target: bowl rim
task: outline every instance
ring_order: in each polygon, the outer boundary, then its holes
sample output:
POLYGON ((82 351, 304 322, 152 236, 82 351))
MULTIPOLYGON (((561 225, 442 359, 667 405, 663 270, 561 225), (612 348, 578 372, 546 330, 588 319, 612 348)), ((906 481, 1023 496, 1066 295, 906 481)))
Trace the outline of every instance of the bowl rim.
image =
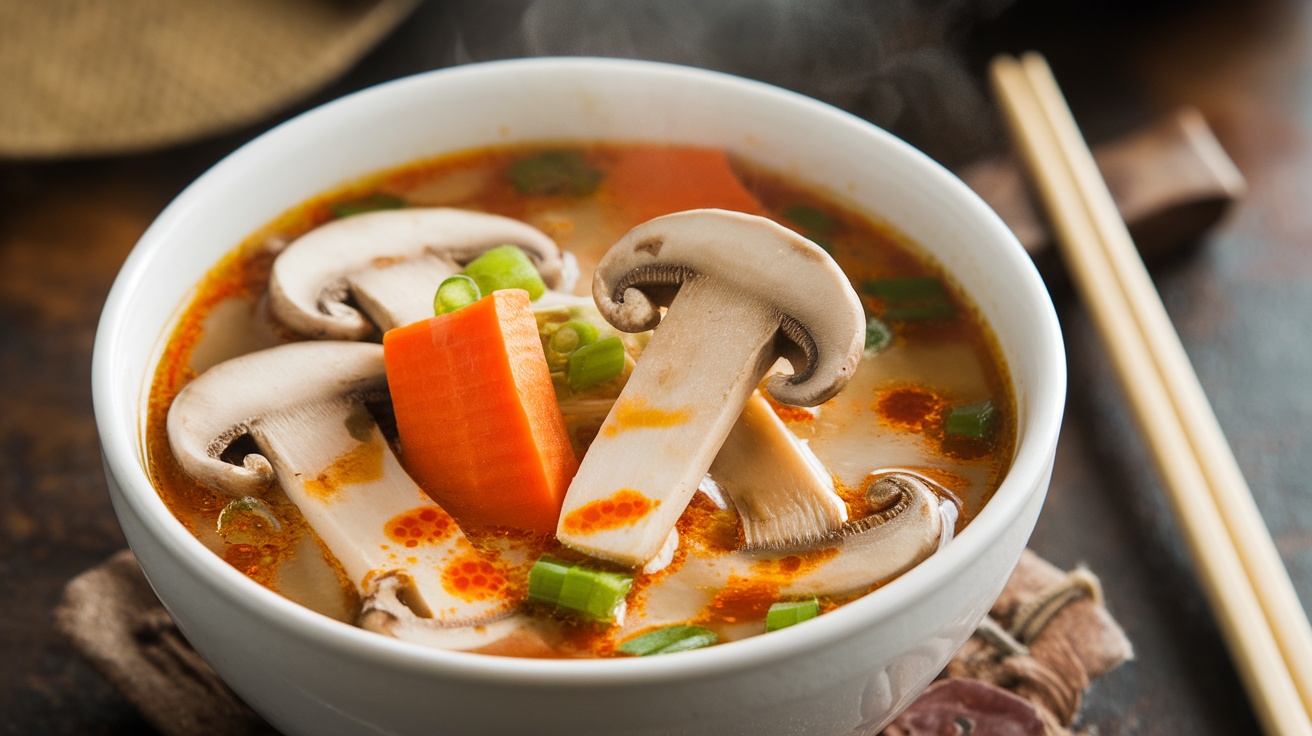
POLYGON ((276 126, 227 155, 188 186, 163 211, 135 245, 113 283, 96 332, 92 365, 93 405, 106 468, 123 501, 180 566, 226 600, 277 627, 354 657, 365 657, 404 671, 456 675, 465 680, 526 684, 540 687, 619 686, 734 671, 832 646, 872 620, 885 619, 929 596, 961 567, 993 545, 1035 493, 1044 493, 1064 407, 1066 380, 1064 349, 1055 310, 1034 264, 1002 220, 954 174, 892 134, 856 116, 802 94, 721 72, 660 62, 592 57, 542 57, 476 63, 424 72, 373 86, 311 109, 276 126), (170 241, 169 234, 223 181, 240 176, 267 152, 304 131, 396 95, 431 94, 430 88, 483 75, 514 75, 526 67, 581 74, 608 73, 681 77, 692 83, 729 86, 804 108, 828 124, 858 127, 888 153, 914 161, 930 184, 954 199, 982 229, 979 238, 999 242, 996 258, 1005 261, 1015 280, 1010 286, 1033 297, 1038 359, 1042 365, 1032 386, 1028 421, 1018 421, 1019 438, 1013 463, 990 502, 950 545, 876 591, 801 626, 670 657, 556 660, 501 657, 422 647, 381 636, 319 614, 261 586, 213 554, 171 514, 152 485, 133 448, 142 438, 117 436, 122 412, 140 413, 140 394, 150 377, 121 378, 118 366, 121 325, 156 254, 170 241), (133 386, 130 397, 117 385, 125 381, 133 386))

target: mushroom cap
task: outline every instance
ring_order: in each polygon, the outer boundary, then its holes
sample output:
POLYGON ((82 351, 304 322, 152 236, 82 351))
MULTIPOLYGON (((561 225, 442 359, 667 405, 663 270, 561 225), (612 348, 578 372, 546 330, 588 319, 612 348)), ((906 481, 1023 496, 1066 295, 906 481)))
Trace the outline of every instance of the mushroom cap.
POLYGON ((233 441, 247 434, 261 419, 294 407, 363 398, 386 390, 386 380, 382 345, 370 343, 324 341, 292 343, 240 356, 212 367, 182 389, 174 399, 167 418, 167 431, 172 451, 183 469, 199 482, 232 496, 257 495, 275 483, 275 473, 268 459, 256 453, 248 454, 240 467, 225 461, 220 456, 233 441))
POLYGON ((661 320, 660 308, 669 306, 683 281, 692 278, 714 279, 728 291, 759 302, 774 313, 780 326, 780 352, 793 366, 794 374, 773 374, 765 387, 778 400, 789 405, 814 406, 836 395, 854 373, 864 346, 865 313, 847 277, 827 253, 811 241, 767 218, 719 209, 699 209, 662 216, 636 226, 611 247, 594 271, 593 296, 602 315, 618 329, 631 332, 653 329, 661 320))
POLYGON ((347 295, 346 278, 353 273, 382 264, 388 264, 432 253, 461 265, 493 247, 508 244, 518 245, 535 263, 548 288, 560 284, 563 256, 551 237, 524 222, 496 215, 453 208, 409 208, 357 214, 327 223, 301 236, 278 255, 272 268, 269 285, 269 308, 276 318, 298 334, 319 339, 360 340, 372 334, 374 327, 364 315, 344 301, 347 295))

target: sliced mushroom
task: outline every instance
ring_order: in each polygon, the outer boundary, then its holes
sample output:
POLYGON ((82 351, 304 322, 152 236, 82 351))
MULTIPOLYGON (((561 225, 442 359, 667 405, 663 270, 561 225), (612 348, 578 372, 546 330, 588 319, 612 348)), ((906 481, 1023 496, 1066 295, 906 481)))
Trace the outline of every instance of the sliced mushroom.
POLYGON ((519 604, 518 586, 510 584, 508 567, 519 562, 513 549, 500 554, 475 549, 452 520, 404 471, 365 405, 367 401, 386 393, 382 346, 368 343, 308 342, 285 345, 250 354, 216 365, 186 386, 175 399, 166 423, 171 447, 181 466, 198 481, 232 496, 257 495, 276 481, 338 562, 366 602, 378 592, 375 580, 391 575, 406 579, 404 601, 416 616, 430 620, 429 628, 458 628, 487 623, 509 615, 519 604), (237 466, 221 458, 235 440, 248 435, 258 449, 237 466), (483 585, 459 585, 470 563, 483 575, 483 585))
POLYGON ((845 276, 828 255, 814 243, 765 218, 719 210, 694 210, 657 218, 634 228, 610 249, 594 271, 593 294, 602 315, 619 329, 631 332, 658 328, 584 460, 567 494, 557 535, 562 542, 590 555, 638 568, 658 552, 761 378, 780 355, 788 359, 796 373, 771 376, 765 387, 778 401, 795 405, 816 405, 836 394, 855 370, 863 348, 864 311, 845 276), (629 511, 627 515, 588 521, 607 505, 629 511))
MULTIPOLYGON (((798 544, 828 535, 847 519, 846 506, 834 491, 833 477, 806 444, 794 435, 757 390, 734 425, 710 468, 710 475, 731 499, 743 520, 748 546, 766 548, 798 544)), ((560 407, 571 433, 583 428, 598 428, 615 403, 615 393, 570 395, 561 398, 560 407)), ((585 306, 595 313, 591 298, 574 297, 572 301, 552 301, 576 309, 585 306)), ((538 304, 547 301, 556 292, 549 292, 538 304)), ((659 557, 649 561, 643 570, 648 570, 659 557)), ((664 551, 673 553, 668 542, 664 551)))
POLYGON ((935 552, 950 540, 958 511, 945 490, 923 476, 903 471, 889 471, 872 476, 867 493, 881 503, 875 511, 865 517, 848 522, 826 541, 779 550, 740 550, 724 554, 691 548, 683 561, 664 573, 659 583, 645 588, 630 608, 633 612, 616 635, 620 638, 651 627, 696 620, 711 610, 717 595, 735 580, 754 580, 765 589, 779 581, 777 595, 781 600, 857 593, 902 574, 935 552))
POLYGON ((808 543, 832 532, 848 519, 846 506, 835 491, 833 478, 806 444, 791 432, 759 392, 754 392, 708 470, 721 489, 730 499, 742 520, 747 546, 751 548, 778 548, 808 543))
POLYGON ((404 572, 392 571, 369 579, 358 622, 362 628, 424 646, 455 650, 513 654, 517 656, 530 656, 535 653, 545 656, 551 653, 550 640, 554 638, 551 622, 516 613, 485 624, 465 626, 449 626, 437 618, 419 616, 409 600, 413 593, 413 582, 404 572))
POLYGON ((442 281, 484 251, 503 244, 516 244, 532 258, 548 287, 560 286, 563 258, 554 241, 536 228, 512 218, 453 208, 410 208, 358 214, 322 225, 294 241, 276 259, 269 279, 270 312, 289 329, 303 336, 321 339, 361 340, 378 330, 382 331, 432 316, 433 293, 442 281))

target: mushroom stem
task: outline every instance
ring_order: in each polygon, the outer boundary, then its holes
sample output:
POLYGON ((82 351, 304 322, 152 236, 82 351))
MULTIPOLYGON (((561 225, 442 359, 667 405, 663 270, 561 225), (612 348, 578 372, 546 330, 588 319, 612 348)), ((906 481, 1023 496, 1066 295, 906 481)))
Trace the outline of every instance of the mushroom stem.
POLYGON ((429 318, 433 315, 433 300, 437 285, 460 270, 460 266, 448 258, 433 254, 425 254, 418 257, 392 263, 380 263, 377 267, 360 271, 346 276, 346 283, 356 303, 381 332, 429 318))
POLYGON ((728 291, 721 281, 694 275, 683 284, 588 451, 566 495, 557 535, 561 542, 590 555, 639 568, 657 554, 694 493, 758 382, 776 359, 775 338, 780 322, 768 304, 728 291), (621 519, 619 524, 587 523, 587 513, 626 491, 643 497, 638 513, 621 519))
POLYGON ((712 463, 709 472, 733 503, 743 523, 748 548, 776 548, 808 543, 829 535, 848 519, 846 506, 835 492, 833 478, 810 449, 790 431, 759 392, 754 392, 712 463))

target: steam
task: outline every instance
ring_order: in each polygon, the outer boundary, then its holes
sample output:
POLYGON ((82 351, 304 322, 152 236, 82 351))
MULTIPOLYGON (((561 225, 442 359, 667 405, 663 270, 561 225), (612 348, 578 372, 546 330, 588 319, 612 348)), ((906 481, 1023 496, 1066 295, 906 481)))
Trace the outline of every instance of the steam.
POLYGON ((996 142, 997 126, 978 78, 971 74, 958 48, 973 22, 1000 13, 1012 0, 533 0, 523 5, 517 24, 506 1, 483 5, 482 18, 464 18, 481 26, 479 34, 462 34, 459 62, 523 56, 578 55, 658 60, 718 70, 768 82, 829 102, 889 130, 949 165, 972 159, 996 142), (488 23, 506 24, 502 29, 488 29, 488 23))

